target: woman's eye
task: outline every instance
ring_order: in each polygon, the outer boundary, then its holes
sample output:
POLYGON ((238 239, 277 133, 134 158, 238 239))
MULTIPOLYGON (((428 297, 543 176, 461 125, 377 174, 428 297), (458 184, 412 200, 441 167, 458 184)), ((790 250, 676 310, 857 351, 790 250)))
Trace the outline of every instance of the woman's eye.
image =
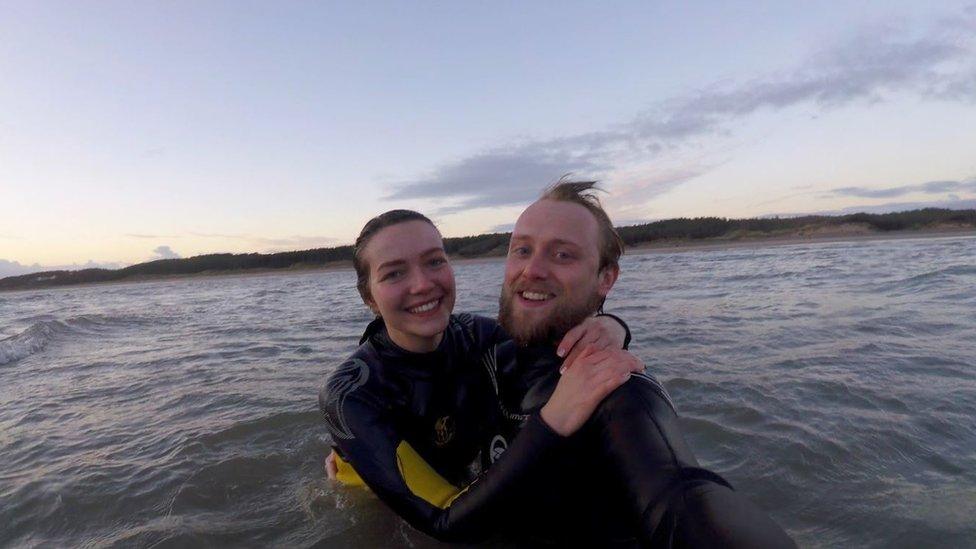
POLYGON ((564 251, 558 251, 554 254, 556 258, 556 259, 563 260, 569 260, 573 258, 573 256, 570 252, 564 251))
POLYGON ((394 270, 384 273, 380 278, 381 281, 390 280, 394 280, 401 277, 403 274, 403 270, 394 270))

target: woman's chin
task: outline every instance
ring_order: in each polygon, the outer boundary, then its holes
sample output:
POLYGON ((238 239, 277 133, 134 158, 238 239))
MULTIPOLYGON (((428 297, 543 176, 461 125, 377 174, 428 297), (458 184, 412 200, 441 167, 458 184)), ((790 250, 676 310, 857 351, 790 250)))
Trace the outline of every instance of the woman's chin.
POLYGON ((413 332, 420 336, 427 337, 437 337, 446 330, 449 322, 449 314, 445 312, 434 315, 428 316, 413 323, 413 332))
POLYGON ((417 352, 429 351, 435 349, 439 343, 442 335, 446 329, 449 322, 449 313, 444 312, 437 314, 425 314, 419 318, 413 314, 407 313, 407 317, 402 317, 394 324, 387 318, 387 328, 394 341, 403 348, 417 352))

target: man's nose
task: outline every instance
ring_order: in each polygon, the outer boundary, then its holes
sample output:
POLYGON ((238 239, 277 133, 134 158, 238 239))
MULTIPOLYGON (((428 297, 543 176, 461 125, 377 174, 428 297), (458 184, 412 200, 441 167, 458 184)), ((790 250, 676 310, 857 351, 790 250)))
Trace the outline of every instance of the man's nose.
POLYGON ((523 275, 528 278, 537 279, 545 279, 548 275, 549 269, 547 259, 541 254, 533 254, 527 261, 523 271, 523 275))

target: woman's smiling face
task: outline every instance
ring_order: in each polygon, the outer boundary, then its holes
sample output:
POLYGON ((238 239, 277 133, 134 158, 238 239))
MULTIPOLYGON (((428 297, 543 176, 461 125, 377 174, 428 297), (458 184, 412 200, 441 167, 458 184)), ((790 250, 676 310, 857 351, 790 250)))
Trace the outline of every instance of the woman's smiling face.
POLYGON ((440 235, 434 227, 425 221, 411 220, 383 228, 370 239, 363 253, 363 258, 369 267, 369 296, 367 303, 373 311, 383 318, 391 339, 402 348, 415 352, 429 352, 437 347, 446 328, 455 302, 455 284, 453 272, 447 258, 440 235))

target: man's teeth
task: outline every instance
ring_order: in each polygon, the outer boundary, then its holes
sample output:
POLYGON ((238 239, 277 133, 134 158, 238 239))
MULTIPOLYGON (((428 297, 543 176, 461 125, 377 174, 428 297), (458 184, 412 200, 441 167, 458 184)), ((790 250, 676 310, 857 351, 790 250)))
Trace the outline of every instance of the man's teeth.
POLYGON ((417 314, 427 312, 434 309, 438 305, 439 299, 408 309, 409 312, 417 314))
POLYGON ((522 293, 522 297, 529 300, 537 301, 541 301, 549 299, 549 294, 545 293, 542 293, 526 291, 522 293))

